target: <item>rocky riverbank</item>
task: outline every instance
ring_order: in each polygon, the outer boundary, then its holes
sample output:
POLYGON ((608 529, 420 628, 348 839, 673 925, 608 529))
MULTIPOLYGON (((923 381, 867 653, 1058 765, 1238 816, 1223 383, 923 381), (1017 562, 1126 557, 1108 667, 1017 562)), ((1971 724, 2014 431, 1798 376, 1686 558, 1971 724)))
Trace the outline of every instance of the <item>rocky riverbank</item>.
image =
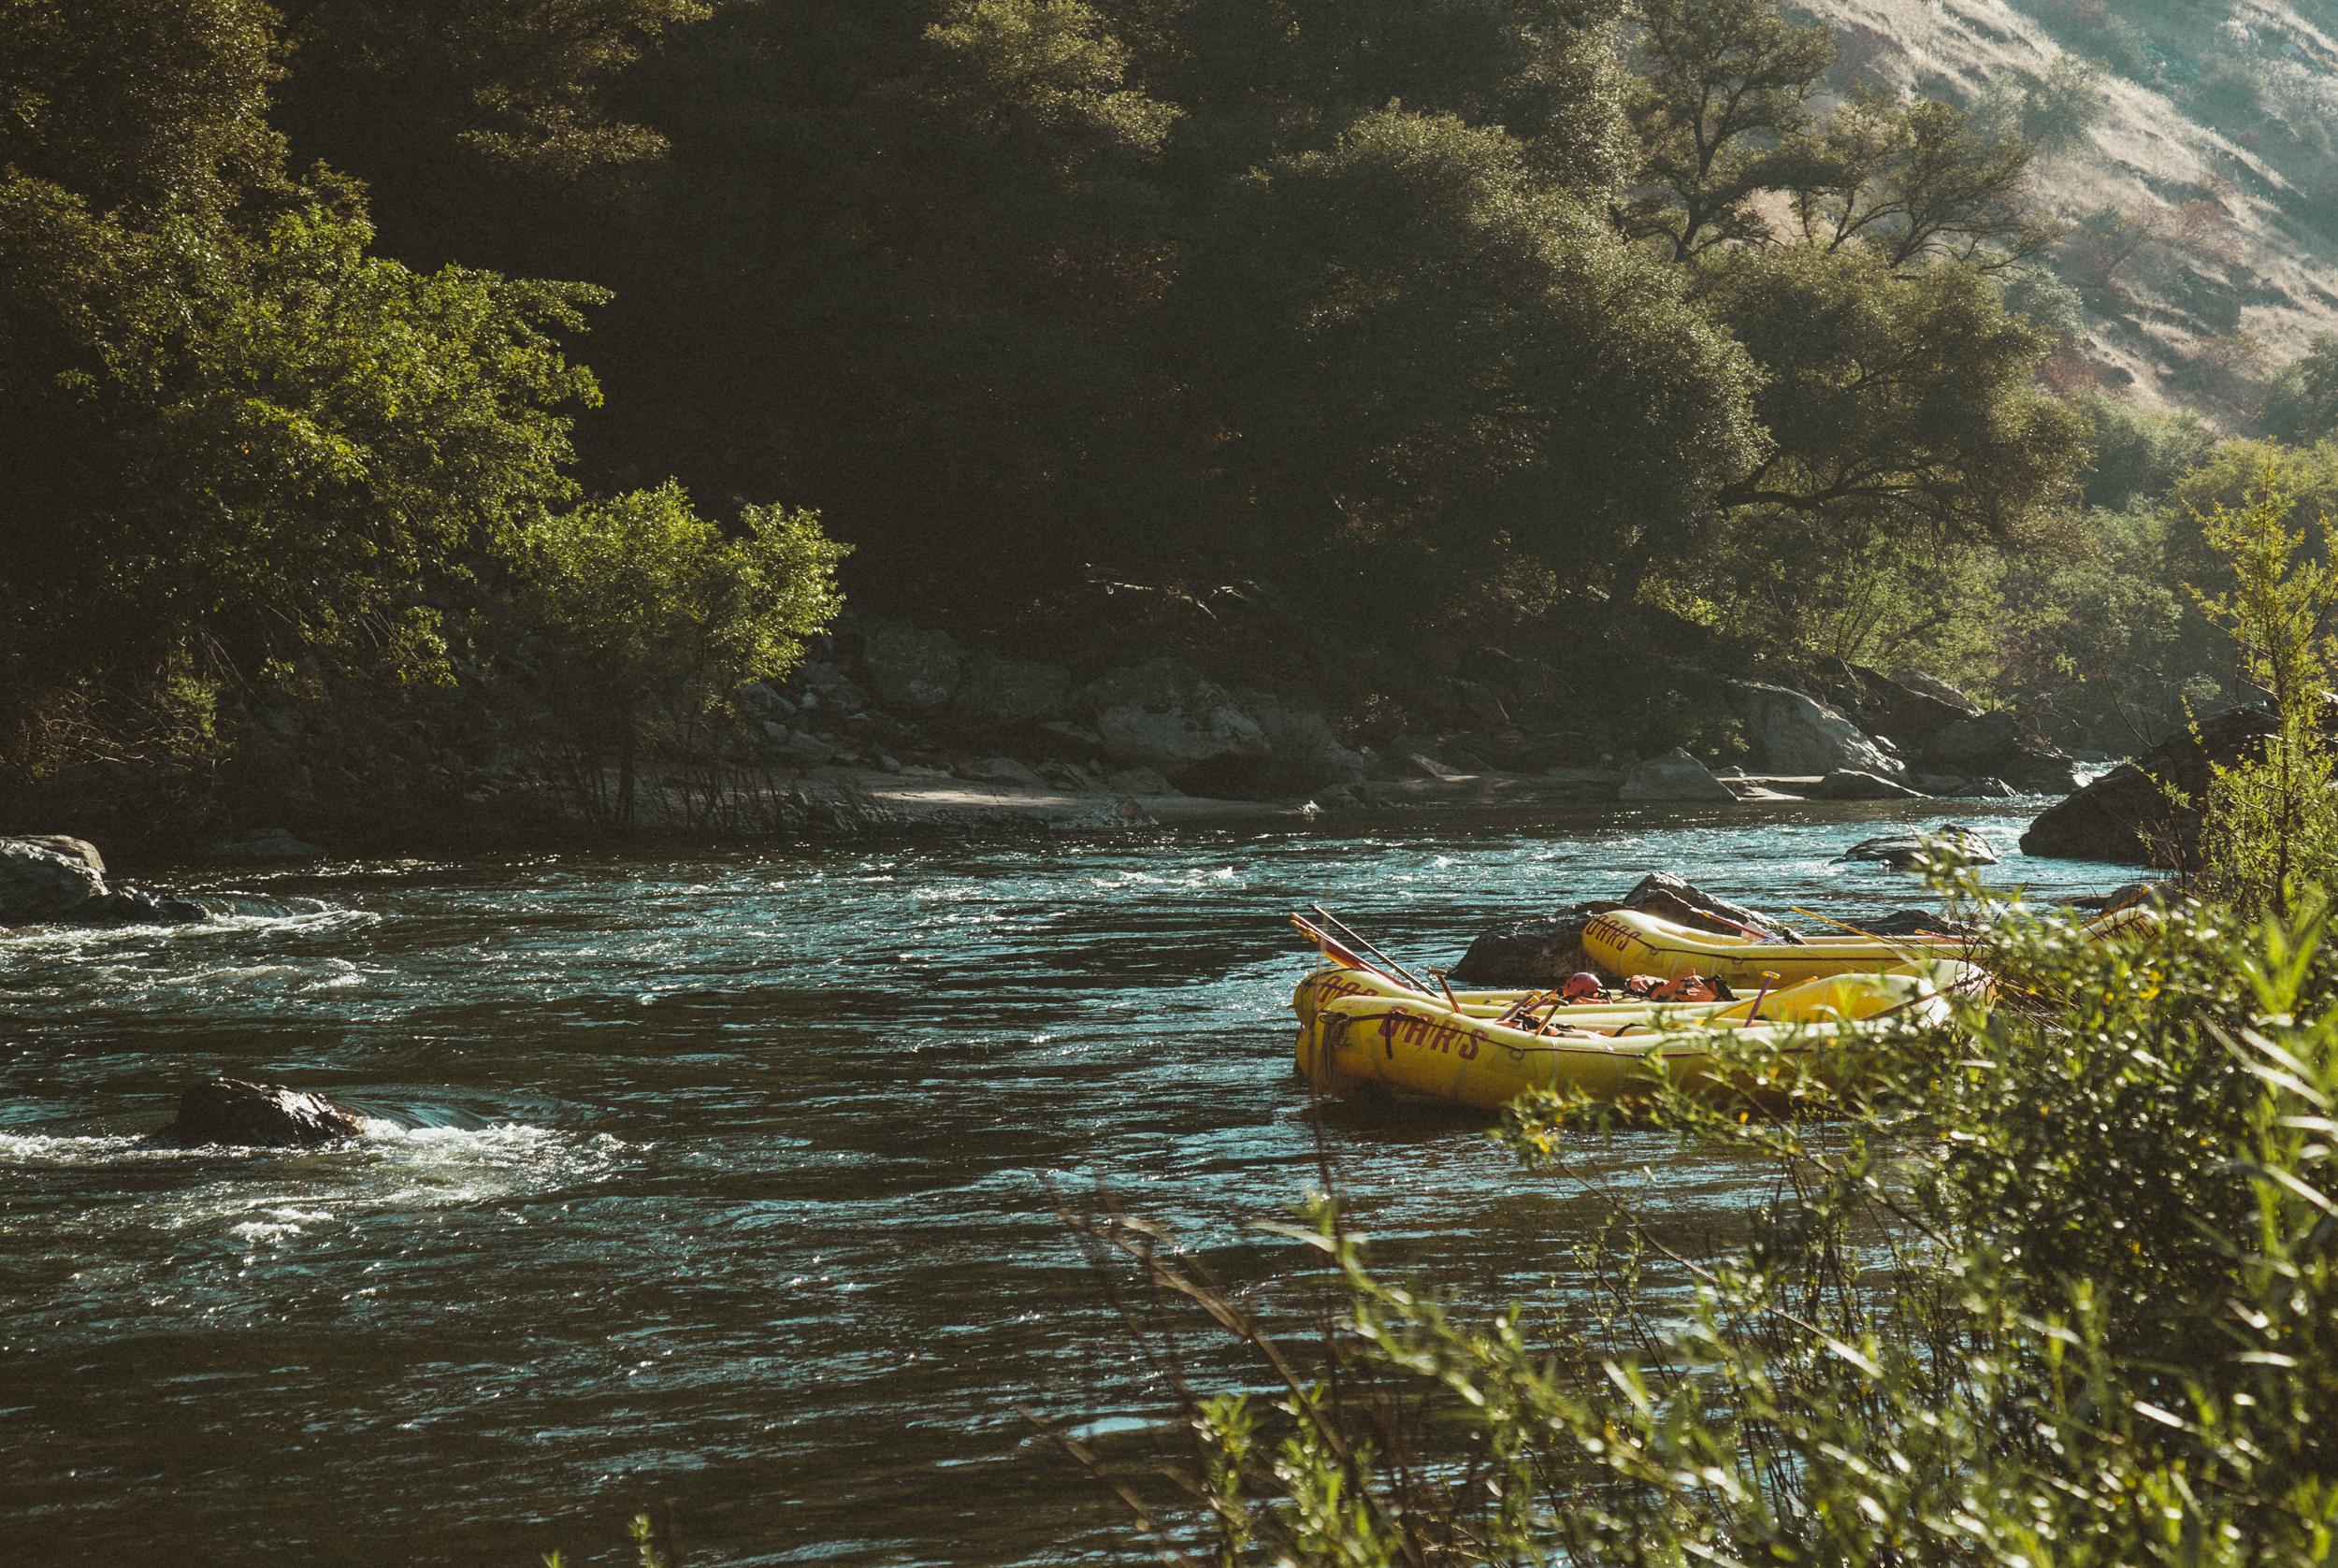
MULTIPOLYGON (((1387 659, 1339 683, 1323 661, 1293 663, 1316 678, 1257 685, 1182 655, 1054 663, 977 644, 937 627, 866 618, 848 621, 787 677, 740 686, 729 721, 695 730, 687 755, 644 756, 630 824, 594 814, 576 768, 483 722, 464 732, 506 737, 444 755, 435 793, 369 807, 298 770, 228 792, 200 835, 142 839, 136 820, 79 818, 70 802, 14 826, 97 836, 141 855, 282 860, 580 841, 830 836, 888 829, 1098 828, 1404 809, 1596 809, 1613 805, 1726 806, 1734 802, 1912 800, 2069 794, 2077 784, 2076 763, 2008 709, 1989 711, 1939 680, 1840 663, 1790 685, 1652 659, 1615 638, 1596 668, 1565 671, 1528 657, 1474 662, 1467 676, 1387 659)), ((297 713, 264 709, 251 722, 300 742, 297 713)))
POLYGON ((933 809, 986 809, 1003 800, 1105 796, 1136 799, 1156 818, 1198 809, 1163 806, 1176 799, 1276 801, 1324 810, 1429 803, 1686 802, 1809 798, 1840 800, 2060 794, 2076 787, 2075 763, 2007 710, 1987 711, 1944 683, 1844 664, 1816 692, 1661 666, 1623 707, 1658 705, 1685 715, 1669 727, 1708 736, 1707 744, 1638 750, 1613 738, 1619 727, 1648 731, 1651 725, 1589 724, 1554 687, 1553 673, 1525 662, 1488 682, 1419 673, 1391 719, 1343 722, 1305 691, 1222 683, 1191 660, 1167 656, 1086 671, 968 647, 946 631, 888 621, 858 625, 786 681, 751 683, 739 696, 747 725, 738 743, 758 761, 860 788, 911 814, 933 809), (946 781, 989 792, 979 800, 911 785, 946 781))

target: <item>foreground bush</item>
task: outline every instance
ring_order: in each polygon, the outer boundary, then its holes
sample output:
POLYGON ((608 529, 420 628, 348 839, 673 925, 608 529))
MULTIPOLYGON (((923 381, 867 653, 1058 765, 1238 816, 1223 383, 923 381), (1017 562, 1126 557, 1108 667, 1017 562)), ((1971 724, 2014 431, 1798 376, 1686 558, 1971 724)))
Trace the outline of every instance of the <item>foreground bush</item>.
MULTIPOLYGON (((1262 1356, 1267 1395, 1184 1388, 1188 1508, 1139 1497, 1172 1553, 1203 1546, 1223 1562, 2296 1562, 2328 1561, 2338 1514, 2329 1419, 2338 1384, 2338 1188, 2326 1167, 2338 1124, 2338 1022, 2319 904, 2287 921, 2237 929, 2198 906, 2173 912, 2164 941, 2141 950, 2093 946, 2063 923, 2013 921, 1995 961, 2012 982, 1995 1014, 1971 1029, 1898 1040, 1839 1095, 1784 1057, 1745 1064, 1766 1081, 1764 1114, 1661 1094, 1644 1113, 1691 1144, 1729 1147, 1752 1163, 1746 1189, 1770 1193, 1742 1246, 1704 1258, 1668 1250, 1619 1199, 1584 1287, 1561 1313, 1531 1320, 1517 1307, 1480 1320, 1376 1273, 1327 1199, 1292 1233, 1316 1253, 1332 1297, 1305 1339, 1279 1334, 1141 1224, 1090 1219, 1087 1233, 1139 1258, 1161 1300, 1194 1302, 1262 1356)), ((1575 1142, 1599 1136, 1604 1112, 1546 1097, 1521 1100, 1499 1133, 1529 1171, 1566 1173, 1575 1142)), ((1554 1260, 1586 1237, 1552 1237, 1554 1260)))

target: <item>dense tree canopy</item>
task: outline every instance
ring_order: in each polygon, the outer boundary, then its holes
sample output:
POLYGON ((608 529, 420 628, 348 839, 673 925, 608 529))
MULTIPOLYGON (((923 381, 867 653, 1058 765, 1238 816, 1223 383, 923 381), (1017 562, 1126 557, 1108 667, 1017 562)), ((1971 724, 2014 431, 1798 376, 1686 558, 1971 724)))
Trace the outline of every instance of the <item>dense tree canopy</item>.
MULTIPOLYGON (((1876 604, 1914 605, 1926 563, 1998 584, 1997 554, 2070 528, 2076 499, 2121 507, 2202 456, 2192 434, 2065 406, 2035 376, 2070 330, 2026 184, 2035 150, 2014 114, 1840 88, 1827 33, 1766 0, 0 0, 0 502, 27 550, 1 580, 17 705, 191 659, 228 684, 316 665, 433 681, 585 645, 545 618, 546 530, 599 523, 608 539, 755 538, 757 505, 785 495, 854 544, 844 583, 862 605, 992 630, 1086 625, 1108 584, 1193 605, 1225 591, 1301 612, 1363 592, 1397 626, 1523 624, 1574 600, 1661 603, 1781 656, 1880 649, 1876 604), (589 318, 593 373, 570 357, 589 318)), ((2315 359, 2274 387, 2310 434, 2315 359)), ((1897 647, 1936 618, 1895 610, 1897 647)))
POLYGON ((535 534, 580 492, 570 471, 572 412, 598 402, 597 384, 562 346, 605 292, 587 284, 522 281, 450 265, 425 273, 376 253, 362 194, 325 168, 294 180, 265 113, 281 51, 275 15, 252 0, 7 0, 0 19, 0 746, 10 784, 57 773, 89 758, 165 751, 184 760, 225 743, 218 713, 260 683, 323 692, 320 681, 447 683, 465 644, 509 610, 535 534))

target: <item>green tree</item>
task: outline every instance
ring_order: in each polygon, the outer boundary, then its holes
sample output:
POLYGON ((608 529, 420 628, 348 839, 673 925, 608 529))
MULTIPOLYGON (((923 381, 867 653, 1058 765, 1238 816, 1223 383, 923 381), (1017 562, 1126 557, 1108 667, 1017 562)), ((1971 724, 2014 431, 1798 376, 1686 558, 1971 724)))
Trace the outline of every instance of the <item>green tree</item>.
POLYGON ((383 137, 440 178, 454 177, 462 155, 533 179, 570 182, 634 168, 663 155, 667 137, 649 125, 623 118, 610 108, 615 90, 630 70, 683 29, 711 18, 715 7, 705 0, 288 0, 281 7, 299 53, 291 113, 298 137, 325 157, 347 160, 368 138, 383 137))
POLYGON ((2067 53, 2057 58, 2043 76, 2024 88, 2019 112, 2018 129, 2024 138, 2046 151, 2059 151, 2077 145, 2106 110, 2107 103, 2101 84, 2103 74, 2101 68, 2067 53))
POLYGON ((1622 216, 1626 234, 1662 238, 1680 261, 1716 246, 1764 235, 1767 227, 1751 208, 1754 196, 1790 182, 1800 161, 1788 146, 1811 125, 1810 99, 1835 56, 1831 36, 1823 23, 1790 23, 1774 0, 1651 0, 1640 8, 1639 68, 1630 100, 1630 114, 1641 144, 1642 161, 1636 183, 1651 189, 1626 205, 1622 216))
POLYGON ((1742 253, 1712 271, 1703 295, 1708 307, 1746 346, 1765 373, 1754 409, 1773 444, 1768 455, 1721 492, 1725 506, 1783 510, 1847 538, 1878 522, 1925 526, 1941 537, 2007 540, 2017 538, 2037 511, 2060 497, 2084 451, 2084 424, 2067 407, 2034 387, 2033 372, 2047 345, 2042 334, 2010 315, 1986 278, 1963 264, 1940 264, 1908 276, 1895 275, 1888 258, 1863 251, 1796 248, 1742 253))
POLYGON ((2207 618, 2231 638, 2244 681, 2266 700, 2277 723, 2259 755, 2238 764, 2215 766, 2201 820, 2201 883, 2211 897, 2249 913, 2267 910, 2286 918, 2297 898, 2320 899, 2338 869, 2338 761, 2331 756, 2331 686, 2338 679, 2338 640, 2332 637, 2332 614, 2338 611, 2338 570, 2331 564, 2338 531, 2326 510, 2317 517, 2318 552, 2303 556, 2306 536, 2287 526, 2299 499, 2273 463, 2266 464, 2236 510, 2219 504, 2200 519, 2203 539, 2229 568, 2232 586, 2215 594, 2195 593, 2207 618))
POLYGON ((734 686, 754 676, 782 677, 801 659, 804 640, 823 627, 838 607, 834 569, 847 551, 825 538, 815 513, 750 505, 729 535, 698 513, 678 483, 542 515, 528 527, 523 541, 541 642, 534 656, 548 704, 567 726, 566 759, 573 790, 589 819, 624 829, 633 826, 639 761, 661 734, 682 736, 714 714, 734 686))
POLYGON ((1508 543, 1571 578, 1634 580, 1639 563, 1709 513, 1714 490, 1748 465, 1755 439, 1743 416, 1751 375, 1742 354, 1682 299, 1675 271, 1624 245, 1596 215, 1540 186, 1526 150, 1508 136, 1447 118, 1384 109, 1361 118, 1332 150, 1278 160, 1252 180, 1220 251, 1194 261, 1187 304, 1239 324, 1240 357, 1221 363, 1221 517, 1268 533, 1236 539, 1245 554, 1376 552, 1417 611, 1433 613, 1481 575, 1508 543))
POLYGON ((406 675, 443 672, 441 624, 483 550, 537 507, 570 496, 568 408, 593 400, 593 381, 559 350, 594 290, 446 269, 427 276, 368 253, 372 236, 355 192, 326 173, 296 185, 281 169, 281 142, 262 118, 278 55, 268 10, 248 0, 209 0, 197 17, 165 0, 102 0, 69 9, 18 0, 0 11, 0 94, 24 109, 7 123, 0 218, 0 498, 14 535, 0 563, 0 665, 16 770, 51 766, 73 732, 38 722, 117 691, 135 716, 144 687, 248 677, 263 664, 314 655, 406 675))
POLYGON ((2042 251, 2058 232, 2030 210, 2024 189, 2033 150, 2019 138, 1992 136, 1955 105, 1921 98, 1903 103, 1861 91, 1798 139, 1781 160, 1780 182, 1791 194, 1803 243, 1829 251, 1858 244, 1901 273, 1939 258, 1956 259, 1990 272, 2010 266, 2042 251))
POLYGON ((2260 418, 2273 439, 2299 444, 2308 444, 2338 437, 2338 334, 2316 334, 2306 352, 2275 370, 2265 387, 2260 418))
POLYGON ((2071 400, 2091 424, 2093 455, 2084 476, 2085 498, 2088 506, 2119 511, 2137 501, 2151 502, 2165 495, 2181 477, 2206 462, 2216 443, 2215 435, 2197 414, 2185 410, 2164 415, 2148 412, 2098 395, 2084 395, 2071 400))

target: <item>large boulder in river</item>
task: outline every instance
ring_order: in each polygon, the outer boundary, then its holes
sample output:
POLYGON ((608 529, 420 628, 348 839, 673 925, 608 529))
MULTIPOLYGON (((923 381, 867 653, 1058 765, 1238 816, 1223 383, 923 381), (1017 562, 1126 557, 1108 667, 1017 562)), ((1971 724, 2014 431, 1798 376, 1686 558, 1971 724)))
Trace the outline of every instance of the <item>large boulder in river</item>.
POLYGON ((103 861, 97 850, 83 840, 45 835, 0 839, 0 926, 79 918, 107 894, 103 861))
POLYGON ((1509 920, 1494 926, 1476 939, 1447 977, 1452 984, 1480 986, 1552 986, 1570 975, 1594 967, 1580 942, 1585 928, 1597 914, 1626 907, 1696 928, 1738 935, 1749 929, 1779 934, 1785 928, 1767 915, 1717 897, 1668 873, 1655 872, 1644 876, 1620 901, 1597 900, 1576 904, 1550 914, 1509 920))
POLYGON ((1156 768, 1173 779, 1198 766, 1266 756, 1271 747, 1261 725, 1238 707, 1228 693, 1179 661, 1164 658, 1112 671, 1081 690, 1075 701, 1099 736, 1104 755, 1115 763, 1156 768))
POLYGON ((1950 822, 1928 830, 1883 835, 1860 842, 1837 858, 1839 862, 1876 862, 1895 870, 1918 870, 1927 861, 1943 856, 1972 865, 1997 864, 1999 858, 1985 839, 1972 829, 1950 822))
POLYGON ((1623 906, 1696 928, 1740 934, 1750 928, 1774 935, 1783 934, 1787 928, 1771 917, 1708 892, 1668 872, 1649 872, 1624 896, 1623 906))
POLYGON ((1557 985, 1572 974, 1591 968, 1591 961, 1582 947, 1582 932, 1595 915, 1623 906, 1609 900, 1579 904, 1547 916, 1532 916, 1501 922, 1477 937, 1447 977, 1454 985, 1534 987, 1557 985))
POLYGON ((319 1096, 282 1086, 258 1084, 221 1076, 191 1085, 182 1094, 175 1119, 152 1135, 153 1142, 178 1147, 218 1145, 269 1147, 317 1147, 357 1136, 364 1130, 360 1118, 319 1096))
POLYGON ((1864 732, 1842 712, 1802 693, 1764 682, 1728 682, 1729 696, 1760 770, 1774 775, 1822 775, 1840 770, 1856 770, 1892 779, 1904 771, 1904 764, 1864 732))
POLYGON ((2264 707, 2249 705, 2225 710, 2171 736, 2134 761, 2124 763, 2039 815, 2021 838, 2022 850, 2033 856, 2173 867, 2187 861, 2197 846, 2201 811, 2215 765, 2230 766, 2255 757, 2276 728, 2274 717, 2264 707), (2168 784, 2183 794, 2190 803, 2179 808, 2169 797, 2168 784))
POLYGON ((1683 749, 1679 748, 1637 765, 1625 774, 1618 798, 1626 802, 1696 802, 1733 803, 1737 798, 1735 792, 1683 749))
POLYGON ((191 923, 208 918, 209 912, 193 900, 126 885, 108 886, 102 855, 88 842, 64 836, 41 835, 0 839, 0 926, 50 922, 98 925, 191 923))

